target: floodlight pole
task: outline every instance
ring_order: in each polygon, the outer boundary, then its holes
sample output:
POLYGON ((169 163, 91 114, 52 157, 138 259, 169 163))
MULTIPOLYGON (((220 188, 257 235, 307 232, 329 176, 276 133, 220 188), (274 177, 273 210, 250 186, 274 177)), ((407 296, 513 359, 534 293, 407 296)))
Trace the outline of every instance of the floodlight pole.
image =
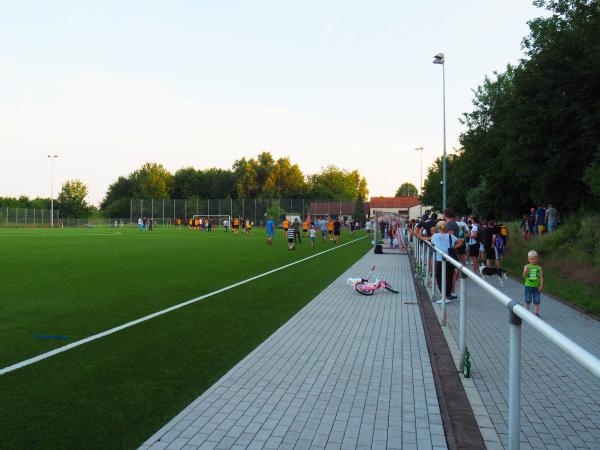
POLYGON ((51 168, 51 210, 50 219, 51 227, 52 229, 54 225, 53 202, 54 193, 53 192, 54 170, 54 160, 59 157, 57 156, 59 155, 47 155, 48 158, 50 158, 51 168))
POLYGON ((447 179, 446 174, 447 170, 446 141, 446 124, 445 91, 445 56, 443 53, 439 53, 434 56, 433 63, 442 65, 443 79, 443 170, 442 180, 443 192, 443 210, 447 209, 447 179))

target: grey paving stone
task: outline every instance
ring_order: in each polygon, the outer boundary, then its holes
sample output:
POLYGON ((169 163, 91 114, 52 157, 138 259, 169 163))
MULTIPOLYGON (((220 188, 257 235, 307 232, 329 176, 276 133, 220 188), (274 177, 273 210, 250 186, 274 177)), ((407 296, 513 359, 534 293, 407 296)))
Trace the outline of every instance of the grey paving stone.
MULTIPOLYGON (((404 302, 415 302, 416 295, 407 257, 403 255, 386 255, 382 257, 369 252, 180 414, 146 442, 154 442, 171 432, 170 441, 174 441, 179 435, 203 437, 201 443, 235 447, 256 446, 290 448, 400 448, 404 433, 404 444, 438 445, 445 448, 445 440, 419 308, 404 302), (372 276, 387 280, 401 292, 397 295, 379 290, 373 297, 362 297, 345 284, 347 278, 370 272, 374 264, 376 268, 372 276), (417 430, 427 430, 426 434, 417 434, 417 430)), ((497 389, 494 395, 501 397, 501 390, 497 389)))

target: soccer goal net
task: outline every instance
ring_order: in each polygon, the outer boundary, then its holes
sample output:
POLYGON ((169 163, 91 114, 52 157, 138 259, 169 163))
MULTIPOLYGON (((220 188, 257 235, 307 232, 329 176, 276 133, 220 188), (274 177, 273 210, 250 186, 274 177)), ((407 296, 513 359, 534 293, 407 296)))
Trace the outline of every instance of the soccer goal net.
POLYGON ((197 227, 197 226, 204 227, 206 224, 206 220, 210 223, 212 228, 218 227, 221 228, 225 226, 231 227, 231 215, 209 215, 205 214, 203 215, 193 215, 191 220, 192 222, 192 226, 197 227))

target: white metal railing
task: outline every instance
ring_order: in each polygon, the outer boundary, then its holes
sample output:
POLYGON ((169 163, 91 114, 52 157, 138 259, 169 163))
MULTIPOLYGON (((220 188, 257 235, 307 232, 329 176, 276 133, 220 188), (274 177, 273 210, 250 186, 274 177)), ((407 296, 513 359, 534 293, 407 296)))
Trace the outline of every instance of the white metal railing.
POLYGON ((431 297, 433 298, 435 290, 435 264, 432 264, 434 253, 438 252, 442 257, 441 284, 441 306, 441 326, 447 325, 446 298, 446 264, 451 263, 460 273, 459 298, 459 332, 460 364, 464 363, 466 348, 466 283, 467 277, 498 301, 508 308, 509 314, 509 420, 508 445, 511 450, 520 449, 520 395, 521 349, 521 326, 523 321, 536 330, 547 339, 556 345, 600 380, 600 359, 595 356, 523 307, 520 303, 506 295, 485 281, 478 275, 440 249, 434 247, 430 242, 413 236, 412 243, 417 273, 423 278, 426 288, 431 284, 431 297))

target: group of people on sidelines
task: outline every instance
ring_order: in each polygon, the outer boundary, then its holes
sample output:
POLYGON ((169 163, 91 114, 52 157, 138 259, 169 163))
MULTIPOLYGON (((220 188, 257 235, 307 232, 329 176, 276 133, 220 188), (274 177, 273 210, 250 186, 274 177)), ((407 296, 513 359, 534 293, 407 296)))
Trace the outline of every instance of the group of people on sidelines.
POLYGON ((523 214, 520 226, 522 230, 523 237, 527 239, 547 233, 552 234, 556 229, 560 223, 561 220, 560 215, 556 208, 549 202, 547 207, 540 203, 537 207, 531 207, 529 212, 523 214))
POLYGON ((152 218, 146 217, 139 217, 137 221, 138 229, 141 231, 152 231, 153 229, 153 224, 154 220, 152 218))
MULTIPOLYGON (((408 225, 408 232, 410 237, 414 236, 420 239, 430 241, 433 246, 442 250, 450 256, 465 265, 471 265, 472 269, 477 275, 481 275, 480 266, 497 270, 501 270, 502 259, 508 238, 508 228, 491 220, 479 220, 478 216, 458 217, 450 207, 443 211, 442 217, 428 211, 418 220, 412 220, 408 225)), ((525 284, 525 303, 527 310, 533 302, 535 315, 539 315, 540 293, 543 289, 543 274, 542 269, 539 265, 539 255, 533 250, 528 253, 528 263, 523 270, 523 277, 525 284)), ((446 264, 446 285, 445 298, 437 302, 450 302, 457 299, 455 292, 456 285, 459 277, 459 273, 452 264, 446 264)), ((435 252, 435 279, 440 292, 442 291, 442 256, 439 252, 435 252)))

